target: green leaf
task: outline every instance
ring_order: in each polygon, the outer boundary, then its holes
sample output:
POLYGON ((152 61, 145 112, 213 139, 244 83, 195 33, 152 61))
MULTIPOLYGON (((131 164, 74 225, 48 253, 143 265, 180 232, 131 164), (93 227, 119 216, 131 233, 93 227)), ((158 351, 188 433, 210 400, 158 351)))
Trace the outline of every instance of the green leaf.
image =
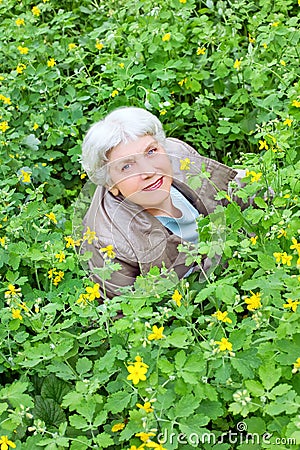
POLYGON ((254 203, 260 208, 267 209, 268 207, 267 203, 260 197, 255 197, 254 199, 254 203))
POLYGON ((27 407, 33 407, 33 403, 32 399, 29 395, 24 393, 28 388, 28 383, 26 382, 16 381, 9 385, 8 385, 0 390, 0 396, 1 400, 7 400, 12 407, 17 407, 21 404, 27 407))
POLYGON ((164 347, 168 346, 169 347, 170 345, 179 348, 186 348, 191 341, 192 337, 191 334, 187 328, 183 327, 178 327, 170 334, 172 335, 167 336, 162 343, 164 347))
POLYGON ((199 303, 205 300, 214 292, 215 292, 216 288, 215 286, 208 286, 200 291, 197 295, 194 300, 195 303, 199 303))
POLYGON ((90 361, 87 357, 83 357, 79 359, 76 364, 76 370, 81 377, 84 375, 85 376, 91 369, 93 365, 92 361, 90 361))
POLYGON ((89 428, 88 422, 87 421, 83 416, 76 414, 69 416, 69 418, 70 424, 77 429, 79 429, 88 430, 89 428))
POLYGON ((259 375, 264 387, 268 390, 270 390, 276 383, 280 378, 281 377, 281 373, 282 371, 280 367, 276 368, 274 363, 270 363, 272 362, 266 364, 259 367, 259 375))
POLYGON ((9 405, 5 402, 1 402, 0 405, 0 415, 7 410, 7 409, 9 405))
POLYGON ((41 396, 45 398, 50 398, 57 402, 60 405, 62 401, 64 396, 69 392, 71 388, 69 384, 62 380, 58 378, 53 374, 51 374, 45 378, 42 385, 41 392, 41 396))
POLYGON ((233 304, 236 296, 238 293, 237 289, 232 286, 228 285, 223 282, 216 288, 216 296, 225 303, 228 304, 233 304))
POLYGON ((106 449, 109 447, 114 445, 114 441, 113 440, 108 433, 103 432, 103 433, 98 434, 94 439, 95 443, 99 445, 99 449, 106 449))
POLYGON ((285 394, 289 391, 291 390, 292 386, 291 386, 287 384, 281 384, 273 388, 270 394, 273 396, 281 396, 285 394))
POLYGON ((57 426, 63 422, 67 420, 65 414, 59 405, 52 399, 48 398, 44 398, 41 396, 35 396, 35 403, 33 412, 35 417, 43 421, 47 424, 57 426))
POLYGON ((199 405, 199 400, 196 398, 191 394, 187 394, 187 395, 179 399, 175 406, 174 404, 174 408, 172 411, 172 415, 174 418, 190 416, 199 405))
POLYGON ((70 450, 87 450, 90 446, 90 440, 85 436, 77 436, 76 439, 77 440, 71 441, 70 450))
POLYGON ((266 431, 266 424, 264 420, 262 418, 258 417, 250 417, 252 418, 247 418, 242 422, 245 422, 247 425, 247 433, 251 433, 252 434, 257 433, 261 435, 266 431))
POLYGON ((163 373, 168 374, 172 374, 174 370, 174 366, 171 362, 164 358, 160 358, 158 362, 158 367, 161 371, 163 373))
POLYGON ((128 394, 128 393, 124 391, 120 391, 112 394, 107 400, 105 407, 107 410, 114 414, 120 412, 124 411, 130 401, 132 394, 128 394))
POLYGON ((246 380, 245 383, 245 385, 248 390, 253 396, 260 397, 260 396, 264 395, 265 391, 263 385, 262 387, 261 383, 255 380, 246 380))
POLYGON ((209 417, 213 420, 215 420, 219 417, 221 417, 224 413, 224 411, 220 402, 216 401, 205 400, 201 402, 200 406, 200 410, 202 414, 209 417))
POLYGON ((182 350, 177 353, 176 352, 175 361, 175 366, 177 370, 179 370, 183 367, 186 360, 186 355, 184 351, 182 350))

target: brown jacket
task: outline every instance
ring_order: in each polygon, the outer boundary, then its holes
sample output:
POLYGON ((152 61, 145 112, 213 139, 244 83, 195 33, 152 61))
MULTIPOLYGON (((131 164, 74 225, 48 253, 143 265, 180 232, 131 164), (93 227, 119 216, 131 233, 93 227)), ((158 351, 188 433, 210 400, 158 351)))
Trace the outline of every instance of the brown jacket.
MULTIPOLYGON (((185 264, 186 254, 178 252, 177 247, 182 241, 177 235, 173 234, 161 224, 159 220, 145 211, 142 207, 127 200, 120 196, 114 197, 105 187, 97 186, 89 208, 84 219, 84 226, 85 230, 89 227, 91 231, 95 231, 97 237, 90 246, 86 241, 83 249, 93 252, 89 262, 89 268, 93 280, 103 286, 103 282, 97 274, 93 273, 93 269, 103 267, 103 254, 98 250, 109 245, 113 245, 116 255, 114 262, 121 263, 122 269, 113 273, 110 280, 105 282, 105 288, 106 296, 110 298, 119 294, 118 287, 132 285, 139 274, 147 273, 151 267, 156 266, 161 268, 163 264, 169 269, 173 268, 181 279, 189 268, 185 264)), ((174 173, 173 184, 192 204, 199 212, 205 216, 213 211, 220 202, 215 200, 216 191, 214 184, 220 190, 228 191, 228 183, 237 176, 237 171, 218 162, 202 156, 197 153, 195 149, 181 141, 173 138, 167 138, 165 148, 171 159, 174 173), (209 180, 204 178, 200 188, 194 191, 187 185, 187 174, 196 174, 201 172, 204 163, 205 170, 211 174, 209 180), (191 161, 190 170, 180 170, 180 161, 187 158, 191 161)))

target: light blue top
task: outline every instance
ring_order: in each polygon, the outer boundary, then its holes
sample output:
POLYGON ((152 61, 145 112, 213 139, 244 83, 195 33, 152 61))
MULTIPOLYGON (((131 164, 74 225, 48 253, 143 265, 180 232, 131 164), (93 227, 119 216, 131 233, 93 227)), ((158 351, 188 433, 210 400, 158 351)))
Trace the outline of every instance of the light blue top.
POLYGON ((157 219, 167 228, 173 233, 180 237, 183 241, 187 241, 197 245, 198 241, 198 235, 196 219, 199 217, 199 212, 193 206, 185 197, 185 196, 173 186, 171 186, 170 193, 173 205, 177 208, 182 212, 182 216, 180 218, 176 218, 165 216, 156 216, 157 219))

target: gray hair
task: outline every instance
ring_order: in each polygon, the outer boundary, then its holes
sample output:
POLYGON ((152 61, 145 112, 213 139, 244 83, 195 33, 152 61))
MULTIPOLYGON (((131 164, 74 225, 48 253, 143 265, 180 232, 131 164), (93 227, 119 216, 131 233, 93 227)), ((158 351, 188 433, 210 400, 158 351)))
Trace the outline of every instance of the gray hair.
POLYGON ((109 174, 106 167, 108 160, 108 152, 118 145, 128 143, 146 135, 152 135, 160 144, 164 145, 166 137, 161 123, 159 119, 147 110, 136 107, 121 107, 111 112, 103 119, 93 125, 88 131, 83 141, 82 148, 82 165, 90 180, 95 184, 104 186, 110 183, 109 174))

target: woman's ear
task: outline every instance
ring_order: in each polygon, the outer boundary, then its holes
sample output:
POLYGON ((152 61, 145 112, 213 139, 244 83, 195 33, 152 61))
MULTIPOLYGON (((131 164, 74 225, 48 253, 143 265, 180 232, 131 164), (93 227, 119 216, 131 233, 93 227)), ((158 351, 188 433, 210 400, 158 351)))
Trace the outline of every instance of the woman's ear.
POLYGON ((111 187, 110 189, 109 187, 109 191, 113 194, 111 195, 117 196, 119 193, 119 189, 116 187, 111 187))

